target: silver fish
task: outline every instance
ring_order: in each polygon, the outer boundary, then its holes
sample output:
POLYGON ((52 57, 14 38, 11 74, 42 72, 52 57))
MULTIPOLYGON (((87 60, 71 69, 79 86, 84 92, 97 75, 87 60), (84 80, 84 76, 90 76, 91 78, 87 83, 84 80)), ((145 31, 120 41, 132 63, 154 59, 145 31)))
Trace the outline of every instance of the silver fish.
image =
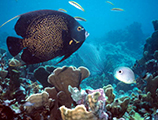
POLYGON ((114 72, 114 77, 119 80, 127 84, 129 84, 136 83, 135 78, 134 72, 129 68, 127 67, 119 67, 115 69, 114 72))

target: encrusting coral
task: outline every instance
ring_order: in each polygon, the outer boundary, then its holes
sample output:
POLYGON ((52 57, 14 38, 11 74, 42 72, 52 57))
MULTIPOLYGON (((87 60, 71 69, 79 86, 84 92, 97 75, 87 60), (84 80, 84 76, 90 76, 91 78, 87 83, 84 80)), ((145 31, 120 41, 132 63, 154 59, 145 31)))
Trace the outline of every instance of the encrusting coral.
POLYGON ((47 92, 44 92, 40 93, 34 94, 30 96, 25 100, 31 103, 33 104, 29 106, 26 106, 26 110, 29 116, 30 115, 33 119, 37 119, 35 120, 39 119, 40 120, 41 118, 41 114, 44 118, 47 117, 47 114, 50 113, 50 108, 53 107, 54 103, 54 102, 50 97, 49 99, 49 94, 47 92))
POLYGON ((109 104, 106 105, 106 109, 112 113, 113 117, 117 117, 118 118, 122 117, 127 110, 129 101, 130 101, 130 98, 128 97, 121 97, 123 98, 115 99, 113 103, 109 104))
MULTIPOLYGON (((64 106, 60 107, 60 109, 62 117, 63 120, 80 120, 78 119, 87 120, 108 120, 108 115, 105 111, 105 97, 103 89, 99 89, 95 90, 89 90, 85 92, 87 93, 86 95, 81 93, 80 95, 83 95, 83 97, 79 97, 82 99, 77 101, 76 102, 80 104, 82 105, 77 105, 75 109, 69 109, 64 106), (75 114, 79 111, 82 111, 77 114, 75 114), (78 102, 79 101, 81 102, 78 102)), ((70 87, 71 89, 72 96, 74 100, 77 100, 75 95, 74 94, 76 93, 75 91, 80 91, 78 90, 70 87), (72 90, 76 90, 73 92, 72 91, 72 90)), ((77 96, 79 93, 77 92, 77 96)))
POLYGON ((113 92, 113 87, 110 85, 105 86, 103 87, 105 94, 107 97, 106 104, 109 104, 113 102, 115 98, 115 94, 113 92))
POLYGON ((83 67, 76 68, 71 66, 69 67, 63 66, 65 67, 60 68, 56 68, 48 77, 48 81, 53 87, 47 87, 45 88, 43 93, 39 94, 39 93, 31 95, 27 100, 28 101, 35 104, 32 106, 27 106, 26 109, 29 114, 34 120, 38 120, 44 118, 46 114, 50 116, 49 119, 50 120, 57 120, 61 119, 61 115, 59 109, 60 106, 64 105, 67 107, 71 108, 71 106, 74 102, 71 97, 71 95, 68 90, 68 85, 70 85, 78 88, 79 90, 79 86, 81 82, 81 81, 90 75, 89 71, 87 68, 83 67), (42 102, 41 100, 43 100, 43 98, 46 99, 42 102), (45 102, 48 105, 44 105, 45 102), (44 113, 41 111, 45 111, 44 113), (35 100, 32 100, 33 99, 35 100))
POLYGON ((127 110, 129 101, 130 101, 130 98, 128 97, 123 97, 115 99, 115 94, 113 92, 113 87, 110 85, 106 85, 108 86, 104 86, 103 88, 105 92, 106 97, 107 95, 106 109, 111 112, 113 117, 117 117, 118 118, 122 117, 127 110))
POLYGON ((79 88, 79 86, 82 80, 88 77, 90 73, 89 72, 87 68, 83 67, 79 67, 78 69, 74 67, 69 67, 63 66, 65 67, 55 69, 52 74, 48 77, 48 82, 52 84, 52 85, 56 87, 55 88, 57 92, 61 92, 58 94, 58 98, 60 101, 59 100, 60 104, 61 105, 65 105, 67 107, 71 107, 71 103, 73 103, 73 100, 72 100, 70 92, 68 90, 68 86, 71 85, 71 86, 79 88), (66 99, 67 101, 64 100, 66 99))
POLYGON ((60 109, 62 117, 63 120, 99 120, 93 113, 92 111, 87 111, 84 105, 82 104, 83 105, 78 105, 73 109, 66 108, 65 106, 60 107, 60 109))

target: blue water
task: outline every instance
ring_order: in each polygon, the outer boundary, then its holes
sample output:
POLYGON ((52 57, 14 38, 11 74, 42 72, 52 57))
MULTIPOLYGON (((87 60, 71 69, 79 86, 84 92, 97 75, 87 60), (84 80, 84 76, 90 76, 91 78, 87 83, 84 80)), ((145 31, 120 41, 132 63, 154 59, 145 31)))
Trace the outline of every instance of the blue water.
MULTIPOLYGON (((53 10, 57 10, 61 8, 66 10, 68 14, 74 17, 77 16, 82 17, 87 20, 86 22, 82 21, 79 21, 90 34, 83 45, 73 54, 70 57, 54 67, 57 67, 67 65, 67 66, 72 65, 76 67, 83 66, 87 67, 91 73, 89 77, 82 81, 80 85, 82 89, 97 89, 110 84, 115 88, 114 93, 116 93, 116 98, 127 95, 128 97, 132 92, 137 93, 138 88, 142 88, 142 93, 146 93, 151 90, 145 91, 144 88, 147 84, 144 79, 140 78, 137 84, 125 84, 114 78, 113 73, 114 69, 119 66, 126 66, 132 68, 138 59, 142 58, 144 45, 146 43, 146 39, 151 36, 154 31, 154 28, 151 21, 158 19, 158 0, 109 0, 115 5, 113 6, 105 1, 107 0, 74 0, 78 3, 85 9, 85 12, 82 11, 69 4, 67 0, 0 0, 0 25, 7 21, 15 16, 28 12, 38 10, 48 9, 53 10), (112 11, 111 8, 121 8, 125 11, 112 11)), ((17 36, 14 30, 14 26, 19 18, 17 18, 0 28, 0 49, 3 48, 7 50, 6 43, 6 38, 9 36, 17 36)), ((30 83, 36 81, 40 82, 33 75, 35 69, 39 67, 39 64, 38 64, 23 68, 25 71, 19 69, 21 77, 26 81, 28 80, 30 83)), ((158 65, 157 61, 149 61, 148 64, 149 68, 155 72, 154 77, 157 75, 157 71, 156 72, 153 70, 157 70, 158 65), (152 68, 155 66, 155 69, 152 68)), ((146 62, 152 58, 153 58, 152 53, 150 53, 151 56, 147 59, 143 61, 142 66, 138 64, 138 68, 140 67, 141 70, 146 72, 147 67, 146 62)), ((54 65, 54 64, 61 59, 54 60, 41 64, 40 65, 46 64, 50 65, 54 65)), ((10 85, 3 82, 5 84, 4 89, 1 93, 5 93, 9 87, 5 87, 10 85)), ((140 72, 136 65, 135 71, 137 72, 137 79, 140 75, 141 71, 140 72)), ((155 92, 153 99, 155 104, 158 97, 156 93, 155 92)), ((7 51, 7 60, 6 66, 8 66, 8 56, 11 58, 13 56, 9 56, 9 52, 7 51)), ((138 104, 139 108, 135 106, 140 114, 141 107, 138 104)), ((27 91, 28 85, 24 85, 24 91, 27 91)), ((150 48, 151 41, 146 46, 150 48)), ((136 101, 132 100, 131 107, 136 101)), ((135 97, 139 99, 139 93, 135 97)), ((40 88, 38 92, 42 92, 40 91, 44 88, 40 88)), ((146 103, 151 104, 147 100, 146 103)), ((150 107, 146 106, 147 110, 150 107)), ((31 94, 36 92, 32 91, 31 94)), ((154 45, 155 43, 151 44, 155 47, 154 45)), ((18 100, 21 100, 20 96, 18 100)), ((142 113, 142 116, 146 113, 142 113)), ((152 109, 155 105, 150 108, 152 109)), ((28 97, 30 94, 28 92, 28 97)), ((10 99, 6 97, 5 99, 10 99)), ((140 105, 142 102, 140 100, 140 105)))
MULTIPOLYGON (((81 23, 91 35, 90 36, 87 40, 88 41, 92 41, 94 37, 95 38, 100 38, 104 37, 107 32, 111 30, 121 29, 134 22, 140 22, 142 25, 142 29, 144 33, 146 33, 151 34, 153 31, 153 27, 151 21, 158 18, 158 14, 157 12, 158 2, 157 0, 111 0, 111 2, 115 5, 113 6, 109 4, 104 0, 90 0, 92 1, 86 0, 75 0, 85 9, 85 13, 77 9, 73 6, 69 4, 67 0, 14 0, 1 0, 0 3, 0 17, 1 15, 0 24, 1 24, 13 17, 20 14, 31 11, 43 9, 48 9, 57 10, 60 8, 67 10, 69 15, 75 16, 79 16, 84 18, 87 19, 87 22, 81 22, 81 23), (121 12, 110 11, 114 7, 122 8, 125 10, 121 12)), ((17 20, 12 21, 1 28, 0 29, 0 33, 5 32, 9 33, 14 34, 13 28, 16 21, 17 20)))
MULTIPOLYGON (((88 21, 79 21, 90 34, 86 41, 87 43, 94 44, 96 50, 102 46, 104 50, 105 55, 102 54, 102 56, 107 56, 107 54, 113 54, 115 62, 118 66, 121 64, 130 66, 135 63, 133 62, 142 56, 143 46, 147 37, 148 37, 155 31, 152 24, 152 20, 158 19, 157 6, 158 8, 158 1, 156 0, 111 0, 114 6, 108 3, 104 0, 99 0, 101 1, 95 0, 91 1, 87 0, 76 0, 76 2, 80 4, 85 10, 85 12, 82 11, 69 4, 67 0, 29 0, 25 1, 21 0, 1 0, 0 9, 0 14, 1 18, 0 20, 0 24, 2 24, 15 16, 28 12, 36 10, 48 9, 57 10, 61 8, 65 9, 69 15, 74 16, 72 17, 79 16, 84 18, 88 21), (118 54, 114 56, 113 49, 120 50, 121 48, 123 53, 118 54), (121 8, 125 11, 111 11, 112 8, 121 8), (126 56, 127 60, 123 58, 126 54, 132 56, 131 61, 126 56), (114 48, 111 47, 108 43, 112 43, 114 48), (122 57, 121 54, 124 54, 122 57), (120 59, 124 59, 123 61, 120 59), (130 54, 129 51, 132 53, 130 54), (128 31, 128 33, 125 32, 128 31)), ((14 26, 18 18, 16 18, 2 27, 1 26, 0 31, 1 47, 6 49, 6 38, 9 36, 17 36, 14 30, 14 26)), ((88 65, 76 63, 75 66, 85 65, 87 67, 93 65, 88 65)), ((83 59, 84 62, 88 58, 83 58, 83 56, 79 56, 83 59)), ((82 45, 80 49, 84 49, 82 45)), ((104 59, 103 62, 99 64, 104 64, 104 59)), ((98 52, 93 51, 94 54, 98 52)), ((106 59, 106 57, 102 57, 106 59)), ((68 60, 70 59, 72 58, 68 58, 68 60)))
MULTIPOLYGON (((101 53, 102 55, 102 63, 99 63, 101 68, 103 68, 102 64, 106 64, 104 62, 106 59, 107 53, 111 55, 112 54, 116 64, 119 66, 120 64, 131 66, 134 64, 134 61, 142 56, 143 46, 147 37, 148 37, 152 34, 154 30, 153 28, 152 21, 158 18, 157 8, 158 6, 158 1, 156 0, 111 0, 114 6, 108 3, 104 0, 99 0, 101 1, 95 0, 91 1, 87 0, 76 0, 76 2, 80 4, 85 10, 85 12, 82 11, 69 4, 67 0, 29 0, 25 1, 21 0, 1 0, 0 9, 0 14, 1 18, 0 20, 0 24, 2 24, 15 16, 28 12, 36 10, 48 9, 57 10, 61 8, 65 9, 69 15, 74 16, 72 17, 79 16, 84 18, 88 21, 79 21, 90 34, 86 41, 86 42, 90 44, 95 44, 96 50, 102 46, 103 46, 104 52, 101 53), (123 53, 117 54, 113 53, 113 49, 120 50, 121 48, 123 53), (121 8, 125 11, 111 11, 112 8, 121 8), (127 60, 123 58, 126 54, 130 54, 131 60, 130 61, 126 56, 127 60), (107 43, 112 43, 116 47, 114 48, 110 47, 107 43), (122 57, 121 54, 125 54, 122 57), (112 33, 112 31, 116 31, 112 33), (125 32, 128 31, 128 33, 125 32)), ((6 44, 6 38, 9 36, 17 36, 14 30, 14 26, 18 18, 16 18, 2 27, 1 26, 0 31, 1 47, 7 49, 6 44)), ((79 59, 78 62, 72 65, 78 66, 83 65, 91 69, 91 68, 87 66, 93 66, 91 65, 79 64, 79 59)), ((89 59, 80 56, 86 64, 91 62, 85 61, 89 59)), ((84 51, 84 47, 80 46, 82 47, 78 50, 84 51)), ((71 59, 71 57, 67 59, 75 61, 77 59, 71 59)), ((97 54, 98 51, 93 51, 93 54, 97 54)), ((95 65, 99 61, 95 60, 96 61, 95 65)), ((76 51, 79 52, 81 51, 76 51)))

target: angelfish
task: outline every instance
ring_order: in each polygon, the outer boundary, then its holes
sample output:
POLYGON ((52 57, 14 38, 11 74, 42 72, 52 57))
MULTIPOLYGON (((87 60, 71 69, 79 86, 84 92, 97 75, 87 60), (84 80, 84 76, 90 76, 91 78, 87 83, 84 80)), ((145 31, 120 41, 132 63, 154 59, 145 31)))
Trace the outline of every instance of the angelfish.
POLYGON ((59 56, 59 57, 63 56, 63 58, 57 63, 59 63, 66 59, 77 50, 78 50, 88 36, 89 34, 73 17, 63 12, 52 10, 38 10, 40 11, 35 11, 16 16, 16 17, 20 17, 15 26, 15 30, 17 34, 18 35, 22 37, 23 38, 18 38, 10 36, 7 39, 7 46, 9 51, 12 56, 16 56, 17 55, 22 51, 21 58, 26 64, 34 64, 44 62, 52 59, 59 56))
POLYGON ((134 72, 128 67, 119 67, 115 69, 114 72, 114 77, 119 80, 127 84, 137 83, 136 82, 134 72))

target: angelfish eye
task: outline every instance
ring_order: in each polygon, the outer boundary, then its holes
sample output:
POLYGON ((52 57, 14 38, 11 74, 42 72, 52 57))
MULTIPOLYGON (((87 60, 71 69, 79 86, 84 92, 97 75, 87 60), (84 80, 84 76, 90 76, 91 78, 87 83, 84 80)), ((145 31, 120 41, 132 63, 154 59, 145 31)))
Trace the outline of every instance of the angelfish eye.
POLYGON ((80 26, 78 26, 77 30, 80 31, 82 30, 82 27, 80 26))

